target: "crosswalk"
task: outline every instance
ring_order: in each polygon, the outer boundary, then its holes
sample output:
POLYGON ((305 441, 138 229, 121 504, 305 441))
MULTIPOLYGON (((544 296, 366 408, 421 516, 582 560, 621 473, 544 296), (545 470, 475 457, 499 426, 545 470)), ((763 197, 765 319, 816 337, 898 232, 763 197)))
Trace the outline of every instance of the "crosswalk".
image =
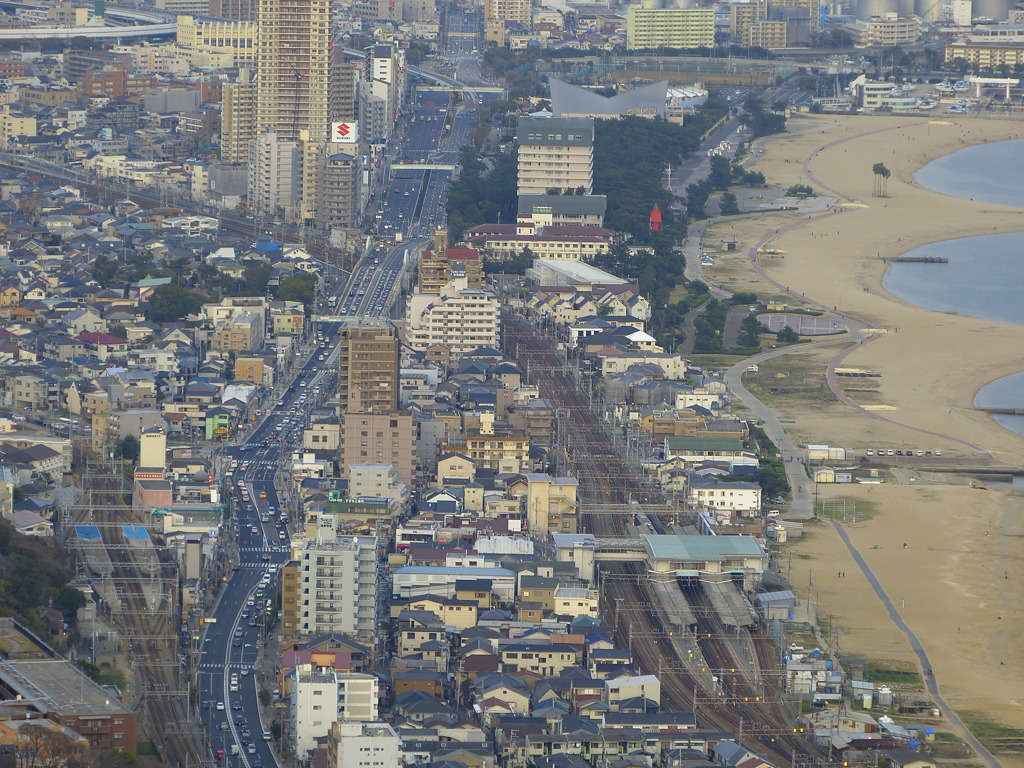
POLYGON ((280 545, 275 546, 253 547, 240 547, 239 552, 255 552, 259 553, 276 552, 280 551, 280 545))
POLYGON ((197 668, 200 670, 215 671, 222 671, 226 669, 236 669, 251 668, 252 664, 241 662, 234 662, 226 665, 222 663, 200 663, 197 668))

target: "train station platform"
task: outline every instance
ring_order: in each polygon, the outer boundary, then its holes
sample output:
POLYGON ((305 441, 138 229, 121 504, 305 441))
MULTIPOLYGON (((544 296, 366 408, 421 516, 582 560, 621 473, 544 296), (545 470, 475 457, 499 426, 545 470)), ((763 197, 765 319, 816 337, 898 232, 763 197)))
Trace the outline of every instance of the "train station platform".
POLYGON ((686 598, 675 579, 668 580, 656 579, 651 579, 650 584, 667 628, 676 631, 691 630, 697 625, 697 620, 686 598))
POLYGON ((101 577, 110 577, 113 573, 113 566, 106 549, 99 527, 93 524, 78 524, 74 526, 75 538, 75 547, 79 552, 86 565, 93 575, 101 577))
POLYGON ((701 585, 722 622, 727 626, 744 627, 757 623, 756 613, 745 596, 741 593, 731 578, 724 578, 727 574, 716 575, 706 574, 700 578, 701 585))

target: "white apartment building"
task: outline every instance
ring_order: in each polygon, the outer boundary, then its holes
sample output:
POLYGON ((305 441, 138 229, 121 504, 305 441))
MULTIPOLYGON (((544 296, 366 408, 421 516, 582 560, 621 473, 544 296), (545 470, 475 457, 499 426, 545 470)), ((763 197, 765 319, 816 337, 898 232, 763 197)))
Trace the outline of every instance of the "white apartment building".
POLYGON ((373 675, 360 673, 337 673, 338 691, 338 720, 346 720, 370 722, 377 720, 378 716, 379 684, 379 679, 373 675))
POLYGON ((627 699, 644 698, 660 706, 661 702, 661 686, 659 678, 654 675, 634 675, 605 681, 606 691, 606 700, 611 712, 619 712, 619 703, 627 699))
POLYGON ((309 663, 295 668, 295 683, 292 694, 292 722, 294 731, 295 747, 297 755, 304 755, 316 747, 316 738, 322 738, 328 734, 333 723, 337 721, 338 697, 337 672, 331 667, 315 667, 309 663))
POLYGON ((741 481, 721 482, 712 477, 693 476, 689 477, 689 500, 698 507, 706 507, 712 510, 729 510, 742 514, 759 513, 761 506, 761 488, 757 483, 741 481))
POLYGON ((383 136, 366 135, 365 139, 372 143, 380 143, 390 137, 395 122, 403 106, 406 80, 405 52, 393 44, 377 44, 369 47, 366 62, 366 81, 361 87, 364 91, 383 102, 384 118, 383 124, 378 126, 374 123, 377 129, 383 129, 383 136))
POLYGON ((445 345, 450 351, 452 358, 456 359, 479 347, 499 347, 499 320, 500 306, 496 295, 487 290, 468 288, 468 280, 464 277, 455 279, 443 286, 439 295, 429 294, 413 294, 409 299, 407 313, 407 342, 414 350, 423 351, 435 345, 445 345))
POLYGON ((376 536, 342 536, 337 533, 337 516, 325 514, 318 518, 315 538, 305 540, 300 546, 299 554, 298 622, 300 633, 309 636, 336 633, 355 637, 365 641, 372 639, 376 625, 376 594, 377 584, 376 563, 378 542, 376 536))
POLYGON ((894 12, 889 12, 880 16, 867 19, 857 19, 846 24, 844 28, 853 38, 856 47, 892 47, 914 43, 920 38, 922 30, 921 19, 914 15, 903 17, 894 12))
POLYGON ((573 194, 581 187, 588 196, 593 190, 593 160, 594 120, 590 118, 549 118, 521 117, 517 126, 518 158, 518 195, 543 195, 552 189, 573 194))
POLYGON ((389 723, 338 722, 332 725, 328 746, 328 768, 387 768, 400 765, 401 738, 389 723))
POLYGON ((599 617, 599 591, 595 589, 563 587, 556 587, 554 594, 554 613, 559 616, 568 616, 575 617, 586 616, 595 618, 599 617))
POLYGON ((372 721, 377 719, 378 679, 372 675, 356 673, 339 673, 331 667, 319 667, 309 663, 296 666, 292 700, 292 719, 296 753, 303 755, 315 748, 317 739, 328 735, 333 725, 342 721, 372 721))
POLYGON ((298 204, 301 173, 301 162, 299 142, 280 139, 275 130, 271 129, 251 141, 248 156, 250 167, 248 186, 248 200, 250 208, 259 214, 272 216, 293 215, 298 204))
POLYGON ((409 489, 398 477, 397 469, 391 464, 367 463, 350 465, 348 473, 349 481, 349 498, 381 498, 396 502, 404 502, 408 495, 409 489))

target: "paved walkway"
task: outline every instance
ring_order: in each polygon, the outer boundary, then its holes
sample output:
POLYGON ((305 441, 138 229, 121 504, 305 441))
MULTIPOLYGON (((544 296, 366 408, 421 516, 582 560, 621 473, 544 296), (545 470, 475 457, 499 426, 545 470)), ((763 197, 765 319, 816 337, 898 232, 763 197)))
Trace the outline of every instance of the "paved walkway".
POLYGON ((920 661, 927 690, 949 723, 959 730, 962 736, 986 763, 993 768, 1001 768, 1001 764, 974 736, 969 729, 958 716, 953 708, 940 694, 927 653, 916 635, 904 621, 869 565, 851 540, 843 525, 833 519, 832 525, 867 579, 876 595, 886 608, 889 617, 896 627, 904 633, 913 651, 920 661))

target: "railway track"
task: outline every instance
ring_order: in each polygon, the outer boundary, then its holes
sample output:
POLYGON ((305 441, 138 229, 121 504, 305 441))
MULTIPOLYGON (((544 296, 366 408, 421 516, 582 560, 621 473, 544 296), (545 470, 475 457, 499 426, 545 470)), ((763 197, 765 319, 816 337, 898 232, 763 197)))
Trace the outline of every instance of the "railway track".
POLYGON ((111 612, 111 617, 128 648, 128 655, 136 672, 138 710, 148 718, 152 733, 162 748, 163 759, 173 765, 198 765, 203 751, 182 725, 187 722, 187 703, 178 693, 182 687, 178 680, 177 639, 173 630, 174 592, 147 595, 145 583, 173 584, 177 578, 174 565, 161 558, 159 549, 154 550, 156 570, 148 574, 142 572, 139 563, 132 558, 122 539, 120 525, 141 525, 126 503, 121 490, 112 477, 91 470, 102 463, 80 445, 75 445, 75 465, 91 480, 88 506, 74 522, 97 524, 113 569, 112 581, 120 606, 111 612))
MULTIPOLYGON (((657 604, 650 590, 643 586, 642 569, 638 563, 609 564, 605 571, 622 577, 605 579, 603 599, 613 618, 619 643, 628 642, 640 667, 661 679, 663 698, 676 707, 700 712, 701 718, 714 727, 742 734, 744 745, 780 763, 817 764, 820 752, 795 732, 779 687, 782 682, 772 649, 764 637, 750 636, 755 652, 747 664, 739 663, 721 622, 699 583, 686 594, 700 619, 695 635, 708 663, 720 671, 721 694, 704 692, 680 655, 679 639, 668 634, 657 611, 630 611, 620 615, 617 606, 657 604), (755 670, 750 680, 743 669, 748 665, 755 670)), ((592 411, 590 402, 569 374, 563 357, 523 319, 507 311, 502 316, 502 350, 526 371, 529 382, 540 386, 545 396, 570 415, 571 424, 564 425, 565 445, 561 446, 579 482, 580 499, 588 503, 657 503, 662 500, 639 482, 616 448, 604 422, 592 411)), ((627 516, 597 513, 581 515, 581 526, 600 537, 625 536, 627 516)), ((656 527, 662 530, 663 523, 656 518, 656 527)))

